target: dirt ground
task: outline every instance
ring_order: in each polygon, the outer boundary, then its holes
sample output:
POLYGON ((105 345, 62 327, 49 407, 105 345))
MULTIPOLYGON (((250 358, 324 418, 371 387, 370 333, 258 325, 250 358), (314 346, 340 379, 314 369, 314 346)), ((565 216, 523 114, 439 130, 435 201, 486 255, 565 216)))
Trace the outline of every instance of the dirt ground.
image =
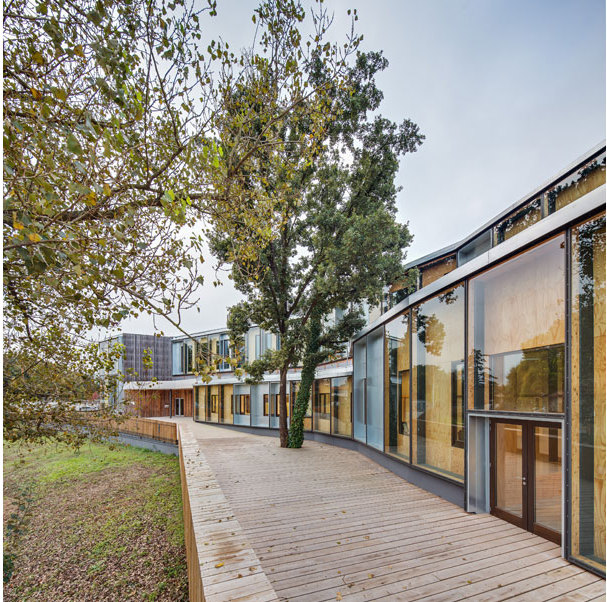
POLYGON ((86 446, 78 452, 50 445, 35 448, 29 451, 4 445, 4 504, 5 577, 12 572, 11 580, 3 586, 5 601, 85 601, 150 600, 176 602, 187 599, 187 576, 181 507, 179 467, 177 458, 119 445, 114 449, 101 445, 86 446))

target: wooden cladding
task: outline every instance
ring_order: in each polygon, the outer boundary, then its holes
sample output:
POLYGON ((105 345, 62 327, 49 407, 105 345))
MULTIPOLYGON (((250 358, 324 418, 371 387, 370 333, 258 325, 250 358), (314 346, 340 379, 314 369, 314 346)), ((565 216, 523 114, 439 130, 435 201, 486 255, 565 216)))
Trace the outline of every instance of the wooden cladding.
POLYGON ((189 417, 193 417, 193 391, 190 387, 189 389, 159 390, 146 389, 125 391, 125 399, 133 404, 133 413, 140 417, 167 417, 175 415, 177 407, 175 401, 178 398, 183 399, 183 416, 189 417))

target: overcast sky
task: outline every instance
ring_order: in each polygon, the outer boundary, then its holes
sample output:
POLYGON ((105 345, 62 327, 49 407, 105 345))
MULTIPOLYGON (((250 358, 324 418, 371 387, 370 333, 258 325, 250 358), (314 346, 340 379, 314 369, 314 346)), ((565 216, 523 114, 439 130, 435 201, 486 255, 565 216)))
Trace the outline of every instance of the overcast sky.
MULTIPOLYGON (((358 9, 358 32, 364 35, 363 50, 382 50, 391 65, 377 78, 385 97, 380 113, 396 122, 408 118, 417 123, 427 138, 417 153, 403 157, 397 183, 403 188, 397 200, 399 221, 408 222, 415 239, 407 254, 410 261, 461 239, 546 180, 605 138, 605 0, 325 0, 325 5, 335 13, 335 36, 348 27, 347 8, 358 9)), ((213 288, 209 262, 207 284, 200 291, 200 311, 186 314, 183 324, 192 332, 225 326, 226 309, 240 298, 224 277, 224 287, 213 288)), ((238 0, 220 0, 210 39, 220 35, 234 47, 248 46, 254 33, 250 15, 258 2, 238 0)), ((123 332, 152 332, 153 324, 151 317, 124 322, 123 332)), ((174 333, 174 328, 156 321, 168 335, 174 333)))

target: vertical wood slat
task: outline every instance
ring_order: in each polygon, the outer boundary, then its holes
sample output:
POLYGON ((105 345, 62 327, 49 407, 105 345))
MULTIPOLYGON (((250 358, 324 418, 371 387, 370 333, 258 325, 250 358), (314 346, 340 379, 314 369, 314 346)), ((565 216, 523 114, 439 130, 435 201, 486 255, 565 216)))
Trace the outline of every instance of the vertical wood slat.
POLYGON ((117 424, 117 431, 130 434, 136 434, 171 443, 177 444, 177 431, 176 424, 167 422, 140 418, 128 418, 117 424))

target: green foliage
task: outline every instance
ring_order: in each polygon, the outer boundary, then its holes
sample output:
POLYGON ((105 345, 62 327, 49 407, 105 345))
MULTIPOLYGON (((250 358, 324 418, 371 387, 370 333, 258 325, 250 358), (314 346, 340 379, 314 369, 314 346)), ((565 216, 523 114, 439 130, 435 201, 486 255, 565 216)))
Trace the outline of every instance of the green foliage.
MULTIPOLYGON (((401 155, 415 151, 423 139, 416 125, 408 120, 396 124, 376 114, 383 96, 375 83, 375 75, 388 65, 381 53, 357 53, 352 65, 346 56, 334 70, 322 50, 316 49, 304 60, 305 87, 324 91, 312 100, 308 110, 314 117, 300 117, 298 111, 282 117, 279 104, 275 101, 279 127, 266 127, 273 144, 247 155, 247 163, 253 165, 245 192, 252 200, 260 197, 273 199, 275 237, 259 250, 254 263, 241 261, 231 252, 236 242, 215 231, 211 248, 222 261, 231 262, 234 285, 248 298, 231 310, 229 323, 233 337, 241 337, 247 324, 252 323, 281 336, 281 409, 280 414, 281 444, 286 446, 286 375, 288 368, 298 363, 307 348, 304 364, 314 365, 331 354, 362 325, 359 304, 364 301, 379 302, 385 285, 404 278, 405 250, 412 240, 408 227, 395 221, 397 188, 394 183, 401 155), (309 333, 308 326, 313 314, 328 315, 335 307, 343 311, 342 321, 318 335, 309 333), (310 148, 302 143, 311 139, 310 148)), ((260 107, 234 93, 226 98, 228 104, 235 95, 240 100, 232 107, 233 119, 246 115, 242 128, 246 125, 254 132, 262 125, 252 117, 260 107)), ((249 80, 266 82, 267 90, 273 87, 272 69, 260 69, 256 64, 251 66, 249 80)), ((230 137, 231 127, 220 131, 227 158, 237 151, 230 137)), ((300 444, 301 413, 297 412, 292 422, 293 444, 300 444)), ((299 106, 301 111, 308 103, 304 97, 299 106)), ((306 386, 301 393, 303 409, 306 386)))
POLYGON ((320 305, 316 305, 312 311, 311 316, 307 330, 306 345, 306 352, 304 356, 301 377, 300 385, 295 403, 294 411, 288 435, 288 448, 301 448, 304 440, 304 420, 307 410, 315 374, 316 367, 320 359, 318 356, 321 348, 321 336, 322 312, 320 305))
POLYGON ((330 72, 340 69, 340 57, 324 44, 321 23, 316 41, 307 48, 299 31, 304 15, 299 4, 290 0, 263 2, 253 18, 259 21, 259 45, 235 55, 224 41, 205 39, 203 33, 211 30, 216 1, 119 0, 48 1, 8 0, 4 13, 4 273, 5 433, 10 439, 58 436, 60 440, 78 442, 81 433, 74 407, 109 385, 89 376, 108 374, 89 344, 89 334, 116 327, 125 319, 145 312, 164 317, 180 329, 179 312, 195 303, 207 227, 230 242, 228 256, 256 275, 256 252, 277 234, 280 216, 274 210, 275 197, 251 182, 264 179, 262 156, 277 143, 301 153, 306 162, 320 143, 312 136, 325 121, 316 111, 324 106, 325 86, 309 87, 303 72, 304 54, 314 53, 330 72), (297 136, 284 141, 282 134, 288 116, 299 125, 297 136))

